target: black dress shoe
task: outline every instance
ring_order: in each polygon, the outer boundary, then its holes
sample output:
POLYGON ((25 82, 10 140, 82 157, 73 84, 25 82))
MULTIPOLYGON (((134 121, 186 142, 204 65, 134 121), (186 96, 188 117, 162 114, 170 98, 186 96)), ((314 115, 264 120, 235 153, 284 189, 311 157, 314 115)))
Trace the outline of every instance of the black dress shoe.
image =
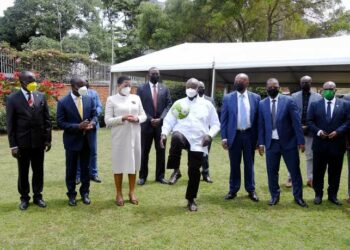
POLYGON ((97 183, 101 183, 102 182, 100 178, 98 177, 100 176, 91 176, 90 179, 91 180, 97 183))
POLYGON ((76 206, 77 205, 75 197, 70 197, 68 203, 69 206, 76 206))
POLYGON ((76 181, 76 185, 79 185, 81 182, 80 178, 77 178, 76 181))
POLYGON ((234 199, 237 195, 237 194, 232 192, 228 192, 225 196, 224 199, 226 200, 230 200, 234 199))
POLYGON ((146 179, 140 178, 137 183, 139 185, 144 185, 146 183, 146 179))
POLYGON ((21 203, 19 205, 19 209, 22 210, 26 210, 29 206, 29 202, 27 201, 21 201, 21 203))
POLYGON ((82 196, 82 200, 85 205, 90 205, 91 201, 89 198, 88 194, 86 194, 82 196))
POLYGON ((255 191, 248 193, 249 198, 253 201, 256 202, 260 201, 259 200, 259 199, 255 191))
POLYGON ((187 208, 188 206, 189 211, 193 212, 198 210, 197 204, 196 204, 194 200, 190 201, 189 199, 188 203, 187 208))
POLYGON ((322 202, 322 197, 320 196, 316 196, 314 200, 314 204, 316 205, 320 205, 322 202))
POLYGON ((180 170, 175 170, 172 174, 169 181, 169 185, 174 185, 178 180, 179 179, 182 177, 180 170))
POLYGON ((161 179, 156 180, 156 182, 158 182, 162 184, 169 184, 169 181, 164 178, 161 179))
POLYGON ((268 204, 268 205, 272 206, 277 205, 280 199, 280 197, 279 196, 271 198, 268 204))
POLYGON ((296 198, 294 199, 297 204, 302 207, 307 208, 308 206, 306 202, 301 198, 296 198))
POLYGON ((44 200, 42 199, 37 199, 33 201, 33 203, 42 208, 45 208, 46 206, 46 204, 44 200))
POLYGON ((335 197, 329 197, 328 200, 332 203, 339 206, 343 204, 335 197))
POLYGON ((205 176, 203 177, 203 181, 204 181, 208 183, 213 183, 213 182, 210 177, 211 176, 205 176))

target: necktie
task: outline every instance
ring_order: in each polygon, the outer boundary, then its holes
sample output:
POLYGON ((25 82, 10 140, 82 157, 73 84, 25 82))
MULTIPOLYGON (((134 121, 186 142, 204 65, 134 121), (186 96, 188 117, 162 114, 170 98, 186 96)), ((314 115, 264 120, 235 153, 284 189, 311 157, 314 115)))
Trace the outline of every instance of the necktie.
POLYGON ((157 110, 157 97, 158 99, 157 95, 157 91, 156 86, 157 85, 153 84, 153 101, 154 111, 154 115, 156 118, 157 110))
POLYGON ((80 96, 76 98, 78 98, 78 106, 77 104, 78 108, 78 111, 80 115, 81 119, 83 119, 83 110, 82 97, 80 96))
POLYGON ((244 102, 244 97, 246 97, 242 94, 241 96, 240 94, 240 104, 239 108, 240 118, 240 129, 246 129, 247 127, 247 113, 246 108, 244 102))
POLYGON ((27 99, 28 102, 28 104, 31 108, 33 105, 33 100, 32 96, 30 92, 27 92, 28 96, 28 101, 27 99))
POLYGON ((275 130, 276 128, 276 100, 272 100, 272 109, 271 113, 272 121, 272 130, 275 130))
POLYGON ((331 119, 331 101, 329 101, 327 102, 327 106, 326 117, 327 121, 330 121, 331 119))

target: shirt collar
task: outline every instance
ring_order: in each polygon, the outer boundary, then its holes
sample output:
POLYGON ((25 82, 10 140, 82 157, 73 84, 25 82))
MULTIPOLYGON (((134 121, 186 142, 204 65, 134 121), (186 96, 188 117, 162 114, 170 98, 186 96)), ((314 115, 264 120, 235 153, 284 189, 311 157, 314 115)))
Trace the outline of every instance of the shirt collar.
POLYGON ((22 88, 21 89, 22 93, 27 97, 29 92, 30 93, 32 93, 25 90, 22 88))
POLYGON ((248 96, 248 92, 246 89, 243 93, 243 94, 237 91, 238 98, 239 97, 242 95, 247 98, 248 96))
POLYGON ((76 100, 80 97, 75 96, 72 91, 71 94, 71 98, 72 96, 73 100, 76 100))
POLYGON ((327 105, 329 101, 330 102, 332 103, 330 104, 334 104, 336 99, 335 97, 331 100, 327 100, 325 97, 324 99, 326 103, 327 105))
POLYGON ((273 99, 274 100, 278 101, 278 99, 280 94, 278 94, 274 99, 269 96, 270 100, 271 103, 273 99))
MULTIPOLYGON (((153 83, 149 81, 150 87, 153 88, 154 84, 153 83)), ((155 85, 158 89, 158 81, 155 85)))

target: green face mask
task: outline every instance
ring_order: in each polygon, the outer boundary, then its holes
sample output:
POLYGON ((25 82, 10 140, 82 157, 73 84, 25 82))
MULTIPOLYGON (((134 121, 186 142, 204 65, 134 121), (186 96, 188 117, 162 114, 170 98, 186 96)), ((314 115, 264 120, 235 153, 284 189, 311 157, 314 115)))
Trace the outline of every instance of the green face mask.
POLYGON ((36 82, 32 82, 28 84, 27 84, 26 88, 31 92, 35 91, 37 88, 37 83, 36 82))
POLYGON ((327 89, 323 90, 322 94, 324 98, 328 100, 332 100, 333 99, 335 95, 335 91, 332 89, 327 89))

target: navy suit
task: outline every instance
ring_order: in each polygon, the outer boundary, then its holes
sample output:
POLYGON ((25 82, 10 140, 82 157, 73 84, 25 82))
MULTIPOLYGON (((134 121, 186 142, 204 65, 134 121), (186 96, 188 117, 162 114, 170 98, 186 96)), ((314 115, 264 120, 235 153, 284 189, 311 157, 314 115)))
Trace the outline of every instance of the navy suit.
POLYGON ((237 130, 238 100, 237 95, 237 91, 236 91, 224 96, 223 103, 221 110, 221 135, 223 140, 226 139, 229 147, 230 167, 229 192, 232 193, 236 193, 240 190, 241 180, 240 166, 242 155, 243 152, 245 188, 248 193, 255 191, 254 170, 254 154, 257 143, 258 115, 260 96, 248 91, 248 95, 250 107, 250 113, 249 115, 251 127, 244 131, 237 130))
POLYGON ((300 162, 298 149, 298 145, 304 145, 305 143, 298 108, 295 102, 290 97, 282 95, 278 95, 276 119, 275 120, 279 140, 272 139, 272 117, 270 96, 260 102, 259 113, 259 122, 258 145, 264 145, 266 150, 266 160, 269 188, 272 198, 279 197, 280 189, 278 182, 280 162, 281 156, 282 156, 291 175, 293 187, 293 194, 296 199, 302 198, 302 179, 300 169, 300 162))
POLYGON ((326 100, 324 99, 311 104, 307 118, 309 131, 314 135, 313 145, 314 161, 313 165, 314 169, 314 174, 313 185, 316 196, 323 197, 324 176, 328 164, 328 173, 329 179, 328 196, 332 198, 336 197, 339 189, 339 184, 340 180, 344 154, 346 149, 346 132, 348 131, 350 123, 350 111, 348 102, 336 98, 333 113, 330 121, 326 119, 326 100), (322 130, 329 134, 336 130, 337 136, 332 139, 323 139, 316 134, 321 130, 322 130))
POLYGON ((80 188, 80 193, 82 196, 89 193, 90 179, 89 174, 90 151, 94 142, 93 135, 95 128, 89 131, 84 131, 79 129, 79 124, 84 120, 94 121, 97 125, 97 116, 95 105, 91 97, 87 96, 82 96, 83 110, 83 119, 81 118, 75 103, 70 93, 59 101, 57 107, 57 122, 59 127, 64 130, 63 137, 63 141, 66 154, 66 183, 68 191, 67 194, 70 197, 75 197, 77 193, 75 192, 76 182, 76 177, 78 162, 80 160, 81 176, 81 180, 82 184, 80 188))
POLYGON ((140 98, 145 112, 147 116, 147 121, 141 124, 141 148, 142 146, 141 166, 140 170, 139 177, 143 179, 147 179, 148 173, 148 167, 149 155, 153 140, 154 140, 156 152, 156 170, 155 179, 158 181, 164 179, 165 169, 165 149, 160 147, 161 129, 164 119, 172 104, 170 93, 168 88, 162 84, 158 83, 157 96, 157 110, 154 109, 153 100, 150 84, 148 82, 138 87, 137 94, 140 98), (152 127, 151 122, 152 117, 154 119, 160 118, 161 120, 160 124, 156 128, 152 127))

